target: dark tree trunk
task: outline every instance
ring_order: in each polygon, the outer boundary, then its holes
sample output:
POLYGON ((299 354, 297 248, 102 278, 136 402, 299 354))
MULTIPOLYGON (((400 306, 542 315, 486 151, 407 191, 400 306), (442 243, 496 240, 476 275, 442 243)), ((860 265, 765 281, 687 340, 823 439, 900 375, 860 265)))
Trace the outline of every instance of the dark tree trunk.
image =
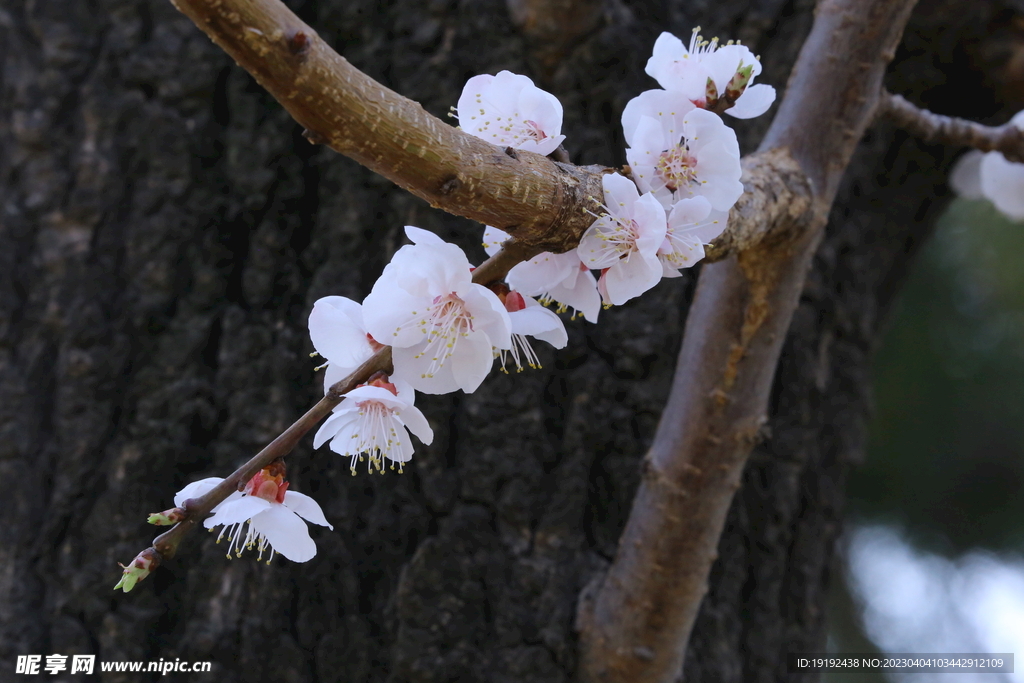
MULTIPOLYGON (((224 558, 223 547, 197 533, 170 562, 128 595, 111 592, 120 570, 156 533, 144 521, 189 480, 227 474, 297 417, 320 393, 304 322, 314 300, 333 293, 361 299, 401 241, 404 223, 429 228, 481 255, 478 226, 443 215, 344 158, 308 144, 283 110, 167 2, 156 0, 0 0, 0 477, 4 490, 0 531, 0 681, 12 680, 16 654, 95 653, 99 660, 212 659, 220 681, 567 682, 575 670, 574 614, 578 593, 612 556, 639 477, 638 466, 664 403, 694 277, 666 281, 640 300, 603 313, 598 327, 574 322, 566 351, 543 350, 544 370, 492 376, 477 393, 422 401, 437 436, 402 474, 348 476, 348 463, 306 441, 289 459, 291 486, 318 498, 335 530, 313 530, 320 554, 306 565, 224 558)), ((732 512, 685 665, 688 681, 786 681, 785 652, 824 649, 823 603, 842 511, 844 474, 861 457, 869 399, 868 365, 882 316, 938 208, 953 150, 922 145, 882 126, 870 133, 850 170, 792 328, 778 373, 768 440, 754 453, 732 512)), ((611 0, 592 30, 576 38, 553 70, 550 50, 520 36, 502 0, 375 3, 364 0, 322 0, 291 5, 356 66, 442 117, 470 75, 504 69, 533 74, 565 104, 569 152, 580 163, 623 163, 619 115, 628 99, 655 84, 641 72, 660 29, 687 37, 692 26, 755 46, 767 68, 762 80, 781 88, 812 18, 810 0, 700 3, 611 0)), ((992 88, 1009 88, 1019 75, 1002 68, 1011 14, 991 3, 924 3, 893 69, 891 88, 944 113, 1006 120, 992 88)), ((769 121, 737 123, 744 149, 752 150, 769 121)), ((134 674, 105 674, 104 680, 145 680, 134 674)))

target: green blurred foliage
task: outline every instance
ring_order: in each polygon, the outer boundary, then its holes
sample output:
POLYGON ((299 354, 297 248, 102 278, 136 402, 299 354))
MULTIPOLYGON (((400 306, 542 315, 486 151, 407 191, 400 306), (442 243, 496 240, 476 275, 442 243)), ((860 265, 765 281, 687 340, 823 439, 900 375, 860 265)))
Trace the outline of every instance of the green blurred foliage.
POLYGON ((921 251, 875 361, 876 406, 867 461, 853 475, 850 488, 850 513, 866 521, 890 521, 902 524, 917 543, 952 555, 979 546, 995 550, 1024 548, 1024 254, 1024 225, 1004 218, 988 202, 956 200, 940 221, 936 234, 921 251))

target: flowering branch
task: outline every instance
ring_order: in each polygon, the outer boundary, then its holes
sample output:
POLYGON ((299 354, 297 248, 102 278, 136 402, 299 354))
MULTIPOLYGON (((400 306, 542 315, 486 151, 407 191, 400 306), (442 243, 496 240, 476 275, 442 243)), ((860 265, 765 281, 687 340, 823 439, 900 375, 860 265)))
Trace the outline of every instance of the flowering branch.
POLYGON ((842 175, 864 131, 876 115, 885 67, 894 55, 914 0, 823 0, 818 5, 813 26, 797 61, 784 99, 760 149, 783 168, 794 162, 792 173, 803 175, 811 197, 788 215, 774 210, 778 223, 771 233, 781 238, 765 240, 703 270, 688 315, 671 393, 643 468, 642 479, 614 559, 606 575, 594 580, 581 595, 576 621, 581 637, 581 679, 591 683, 669 683, 679 679, 687 642, 703 598, 725 520, 749 453, 758 440, 781 348, 842 175))
MULTIPOLYGON (((124 570, 124 574, 117 587, 123 587, 126 593, 162 562, 174 556, 182 540, 218 505, 236 491, 240 491, 253 476, 276 460, 289 454, 300 440, 338 405, 347 393, 381 371, 390 373, 392 364, 392 347, 384 346, 349 375, 329 388, 324 397, 255 456, 202 496, 188 499, 178 508, 149 516, 151 523, 175 522, 174 527, 153 540, 152 546, 143 551, 124 570)), ((514 265, 536 255, 537 250, 515 239, 506 242, 504 247, 473 271, 473 281, 479 284, 488 284, 501 280, 514 265)))
POLYGON ((984 152, 995 151, 1001 152, 1009 161, 1024 163, 1024 130, 1011 123, 993 127, 958 118, 941 115, 917 107, 898 94, 883 92, 879 108, 879 115, 890 119, 895 125, 928 142, 971 147, 984 152))

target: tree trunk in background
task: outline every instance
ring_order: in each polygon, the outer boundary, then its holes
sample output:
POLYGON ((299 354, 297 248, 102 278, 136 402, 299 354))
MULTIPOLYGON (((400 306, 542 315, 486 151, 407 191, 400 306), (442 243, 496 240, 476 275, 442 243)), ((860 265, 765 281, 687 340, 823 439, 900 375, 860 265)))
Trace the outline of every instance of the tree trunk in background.
MULTIPOLYGON (((480 227, 438 212, 346 159, 308 143, 282 109, 167 2, 159 0, 0 0, 0 481, 4 482, 0 539, 0 681, 12 680, 16 654, 91 653, 108 660, 213 660, 218 681, 564 682, 575 670, 574 614, 578 593, 612 556, 639 477, 638 466, 665 401, 694 277, 669 280, 627 306, 603 312, 599 326, 573 322, 565 351, 541 350, 544 370, 492 376, 476 394, 423 398, 436 438, 402 474, 349 476, 347 462, 306 440, 288 460, 292 488, 315 496, 335 530, 311 529, 320 553, 307 565, 226 558, 211 536, 195 534, 176 557, 128 595, 112 592, 120 570, 157 532, 144 521, 191 479, 228 474, 304 411, 321 393, 304 322, 315 299, 333 293, 361 299, 403 238, 405 223, 433 230, 481 258, 480 227)), ((923 145, 881 125, 868 134, 848 175, 788 339, 778 374, 767 440, 753 454, 732 511, 686 661, 688 681, 786 681, 785 652, 824 649, 823 607, 842 508, 844 475, 863 453, 871 349, 908 260, 939 209, 953 150, 923 145)), ((765 81, 781 89, 812 18, 810 0, 700 3, 611 0, 592 30, 574 39, 554 71, 549 50, 520 36, 503 0, 375 3, 363 0, 288 3, 358 68, 443 117, 470 75, 504 69, 531 74, 565 104, 567 147, 577 163, 624 163, 619 115, 628 99, 655 84, 642 69, 660 30, 740 38, 763 57, 765 81)), ((943 113, 1003 121, 1022 101, 1000 112, 1020 76, 1002 67, 1015 36, 1010 11, 994 4, 924 2, 890 75, 890 88, 943 113)), ((770 121, 736 122, 743 149, 752 150, 770 121)), ((104 680, 146 680, 134 674, 106 674, 104 680)))

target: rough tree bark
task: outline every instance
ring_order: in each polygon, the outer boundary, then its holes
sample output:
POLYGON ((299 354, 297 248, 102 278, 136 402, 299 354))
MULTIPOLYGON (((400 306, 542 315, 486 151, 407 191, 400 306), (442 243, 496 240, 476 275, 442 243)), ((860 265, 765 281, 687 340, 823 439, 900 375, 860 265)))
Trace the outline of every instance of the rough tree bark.
MULTIPOLYGON (((189 479, 225 474, 262 447, 319 396, 304 323, 313 300, 330 293, 362 298, 412 222, 476 250, 478 227, 435 211, 354 163, 306 142, 291 118, 168 3, 134 0, 3 2, 0 9, 0 432, 0 477, 5 483, 0 555, 0 680, 7 680, 17 653, 97 653, 101 659, 213 659, 224 681, 570 681, 576 666, 575 610, 579 592, 613 554, 669 384, 693 277, 667 282, 631 305, 603 313, 600 326, 573 325, 568 349, 544 355, 545 370, 489 379, 476 394, 433 398, 424 405, 437 435, 402 476, 348 476, 346 463, 304 442, 289 463, 293 486, 320 499, 336 531, 316 534, 320 553, 309 565, 228 560, 207 536, 190 537, 174 559, 128 596, 110 592, 119 570, 154 534, 143 521, 189 479)), ((882 124, 865 139, 846 178, 783 353, 766 441, 754 452, 732 510, 685 663, 687 680, 786 680, 785 652, 822 649, 824 593, 841 518, 843 478, 862 452, 870 354, 882 319, 910 257, 943 202, 945 171, 956 150, 924 145, 882 124)), ((686 36, 691 26, 752 44, 767 67, 762 81, 781 86, 810 23, 811 2, 609 2, 586 33, 561 41, 561 60, 500 0, 375 3, 358 0, 289 3, 354 65, 440 116, 454 103, 467 76, 503 68, 540 75, 565 104, 569 151, 577 163, 622 163, 618 113, 639 88, 654 86, 641 72, 655 35, 664 28, 686 36)), ((889 89, 943 113, 999 122, 1024 105, 1006 45, 1020 45, 1009 6, 931 1, 920 6, 887 82, 889 89)), ((755 148, 767 120, 738 125, 745 151, 755 148)))

